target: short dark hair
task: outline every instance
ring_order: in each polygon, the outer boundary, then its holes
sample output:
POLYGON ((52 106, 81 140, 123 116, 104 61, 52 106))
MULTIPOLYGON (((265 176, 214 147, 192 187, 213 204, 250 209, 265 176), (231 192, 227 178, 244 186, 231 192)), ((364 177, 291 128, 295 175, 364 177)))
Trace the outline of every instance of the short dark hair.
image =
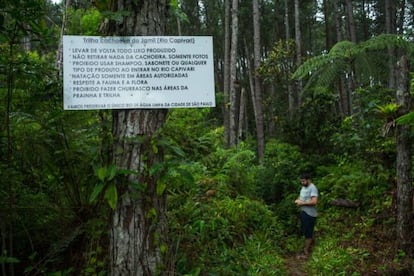
POLYGON ((303 173, 300 175, 300 179, 307 179, 307 180, 311 179, 311 177, 309 173, 303 173))

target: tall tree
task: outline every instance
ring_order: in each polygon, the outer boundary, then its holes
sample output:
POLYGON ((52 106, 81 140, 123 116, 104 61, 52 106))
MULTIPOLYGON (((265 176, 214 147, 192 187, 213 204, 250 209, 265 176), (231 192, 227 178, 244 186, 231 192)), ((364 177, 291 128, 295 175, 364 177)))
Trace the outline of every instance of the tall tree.
POLYGON ((348 39, 353 42, 356 43, 357 41, 356 35, 356 31, 354 15, 352 1, 350 0, 346 0, 345 3, 346 16, 348 39))
POLYGON ((224 138, 227 145, 229 144, 230 130, 230 99, 230 52, 231 32, 230 28, 231 6, 231 0, 225 0, 225 6, 224 39, 224 48, 223 83, 223 90, 224 96, 223 111, 224 123, 223 121, 224 127, 224 138))
MULTIPOLYGON (((301 33, 300 16, 300 2, 299 0, 295 0, 294 3, 294 10, 295 28, 295 32, 296 52, 296 66, 298 67, 301 65, 302 61, 302 37, 301 33)), ((300 79, 297 83, 297 94, 298 104, 300 105, 301 103, 302 83, 300 79)))
MULTIPOLYGON (((413 256, 413 242, 414 244, 413 235, 413 198, 412 175, 411 171, 412 169, 411 157, 412 153, 411 146, 411 127, 408 125, 397 125, 397 158, 396 162, 397 170, 397 247, 410 255, 408 256, 413 256)), ((410 112, 411 106, 409 67, 407 56, 402 56, 398 63, 397 70, 398 74, 397 78, 396 101, 400 108, 398 112, 400 116, 404 115, 410 112)))
MULTIPOLYGON (((157 134, 166 121, 167 110, 137 110, 118 110, 113 112, 113 162, 118 168, 130 172, 126 177, 118 181, 111 195, 118 198, 116 207, 113 213, 110 242, 111 270, 111 275, 155 275, 162 271, 166 275, 172 273, 166 265, 167 232, 166 209, 166 195, 164 189, 160 189, 159 179, 160 175, 156 168, 163 163, 163 150, 157 146, 157 134), (137 189, 137 185, 142 189, 137 189)), ((149 1, 149 0, 139 1, 118 0, 111 7, 112 12, 120 15, 117 20, 110 20, 103 28, 105 35, 131 36, 164 35, 166 27, 168 0, 149 1)))
MULTIPOLYGON (((295 99, 294 90, 290 81, 289 81, 287 85, 288 95, 288 110, 290 119, 294 118, 293 117, 295 106, 295 99)), ((285 38, 287 42, 291 39, 290 35, 289 12, 288 0, 284 0, 285 11, 284 15, 285 19, 284 18, 285 25, 285 38)), ((286 47, 287 47, 286 51, 289 52, 290 50, 290 43, 286 43, 286 47)))
POLYGON ((254 50, 254 85, 255 83, 254 90, 252 92, 255 111, 256 130, 257 148, 257 154, 259 162, 263 161, 265 144, 264 137, 263 107, 262 85, 258 72, 261 65, 261 50, 260 19, 259 0, 253 0, 253 26, 254 34, 253 32, 254 50))
POLYGON ((236 58, 237 60, 238 40, 238 11, 239 13, 238 4, 238 0, 233 0, 231 10, 231 29, 230 62, 230 76, 229 95, 230 99, 229 126, 229 146, 234 146, 238 144, 237 135, 237 116, 238 112, 237 95, 238 88, 237 71, 237 65, 236 58))

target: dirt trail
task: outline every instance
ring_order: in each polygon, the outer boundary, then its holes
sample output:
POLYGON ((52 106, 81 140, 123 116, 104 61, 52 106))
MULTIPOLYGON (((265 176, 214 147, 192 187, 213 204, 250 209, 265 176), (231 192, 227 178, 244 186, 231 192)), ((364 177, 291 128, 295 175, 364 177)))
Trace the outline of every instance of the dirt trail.
POLYGON ((289 276, 308 276, 308 272, 307 274, 306 269, 307 260, 305 259, 298 259, 296 255, 291 255, 293 256, 288 256, 286 257, 284 262, 285 264, 285 268, 289 276))

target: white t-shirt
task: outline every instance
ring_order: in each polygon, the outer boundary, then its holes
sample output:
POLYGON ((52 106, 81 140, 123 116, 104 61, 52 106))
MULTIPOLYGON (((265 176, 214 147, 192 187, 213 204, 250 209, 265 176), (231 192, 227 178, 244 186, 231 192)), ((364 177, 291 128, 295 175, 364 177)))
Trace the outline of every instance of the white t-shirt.
MULTIPOLYGON (((302 186, 300 193, 299 199, 305 202, 309 202, 310 201, 312 197, 318 197, 318 191, 316 187, 313 183, 312 183, 307 186, 308 187, 302 186)), ((317 211, 316 206, 301 206, 301 210, 305 212, 310 216, 315 217, 317 217, 317 211)))

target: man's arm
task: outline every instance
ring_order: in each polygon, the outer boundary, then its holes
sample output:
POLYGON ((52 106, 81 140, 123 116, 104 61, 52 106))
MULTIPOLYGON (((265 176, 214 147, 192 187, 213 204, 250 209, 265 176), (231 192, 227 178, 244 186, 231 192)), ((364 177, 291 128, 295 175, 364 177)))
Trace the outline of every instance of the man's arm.
POLYGON ((306 202, 299 199, 295 200, 295 204, 298 206, 313 206, 317 205, 318 199, 318 197, 317 196, 313 196, 310 201, 306 202))

